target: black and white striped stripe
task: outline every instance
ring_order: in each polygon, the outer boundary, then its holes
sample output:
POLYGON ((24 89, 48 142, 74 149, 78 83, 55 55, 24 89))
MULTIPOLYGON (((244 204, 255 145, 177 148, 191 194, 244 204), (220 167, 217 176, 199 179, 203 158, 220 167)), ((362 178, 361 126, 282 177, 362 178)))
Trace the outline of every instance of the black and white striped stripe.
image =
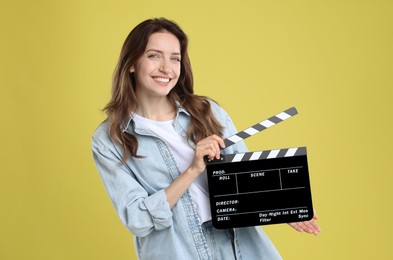
POLYGON ((298 113, 295 107, 286 110, 261 122, 252 126, 251 127, 244 130, 235 134, 235 135, 229 137, 224 140, 225 144, 226 147, 230 146, 262 131, 287 119, 297 114, 298 113))
POLYGON ((307 152, 306 147, 298 147, 294 148, 289 148, 272 150, 268 150, 255 152, 251 152, 234 154, 224 155, 222 159, 223 162, 236 162, 249 161, 266 159, 270 159, 296 156, 307 155, 307 152))

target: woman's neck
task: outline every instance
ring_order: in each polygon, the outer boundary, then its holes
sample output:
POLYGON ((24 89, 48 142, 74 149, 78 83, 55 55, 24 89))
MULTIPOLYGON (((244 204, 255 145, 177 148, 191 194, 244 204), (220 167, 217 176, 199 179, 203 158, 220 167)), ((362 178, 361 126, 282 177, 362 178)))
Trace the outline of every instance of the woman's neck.
POLYGON ((167 96, 166 98, 162 98, 151 100, 150 98, 149 100, 145 99, 140 99, 138 103, 138 107, 135 113, 142 117, 150 119, 156 121, 167 121, 175 118, 176 114, 176 107, 172 104, 168 98, 167 96))

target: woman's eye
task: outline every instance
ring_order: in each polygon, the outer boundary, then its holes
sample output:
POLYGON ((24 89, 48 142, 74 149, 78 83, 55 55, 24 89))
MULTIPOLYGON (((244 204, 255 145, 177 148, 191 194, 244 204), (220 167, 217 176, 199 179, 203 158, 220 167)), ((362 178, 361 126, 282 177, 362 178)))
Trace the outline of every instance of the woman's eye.
POLYGON ((157 58, 160 56, 157 54, 150 54, 149 53, 148 58, 157 58))
POLYGON ((181 58, 179 57, 172 57, 172 60, 179 62, 181 61, 181 58))

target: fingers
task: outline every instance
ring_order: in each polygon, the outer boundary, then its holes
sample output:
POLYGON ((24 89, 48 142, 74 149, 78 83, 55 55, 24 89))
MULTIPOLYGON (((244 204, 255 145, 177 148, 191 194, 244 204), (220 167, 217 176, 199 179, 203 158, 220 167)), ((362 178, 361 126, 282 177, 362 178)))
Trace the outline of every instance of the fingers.
POLYGON ((305 232, 311 234, 318 234, 318 233, 314 228, 310 228, 310 226, 304 222, 296 222, 294 223, 289 223, 289 225, 297 231, 300 232, 305 232))
POLYGON ((223 139, 216 135, 213 135, 199 141, 196 145, 195 152, 195 156, 193 161, 190 167, 193 169, 199 174, 203 172, 206 166, 204 159, 206 155, 209 159, 217 158, 218 159, 220 158, 220 154, 221 148, 225 148, 225 144, 223 140, 223 139))
POLYGON ((201 157, 208 156, 210 159, 215 158, 219 159, 220 158, 220 154, 221 148, 225 148, 224 140, 216 135, 212 135, 204 139, 197 143, 196 151, 201 157))
POLYGON ((313 214, 314 212, 313 218, 314 220, 318 220, 318 217, 316 212, 314 209, 313 214))
POLYGON ((299 232, 305 232, 311 234, 318 235, 320 231, 320 228, 316 221, 317 218, 315 214, 313 218, 309 221, 299 222, 289 223, 290 226, 299 232))
POLYGON ((299 232, 303 232, 304 230, 300 227, 298 223, 288 223, 288 225, 289 225, 297 231, 299 232))
POLYGON ((312 220, 312 221, 309 222, 311 229, 312 230, 314 231, 312 232, 315 236, 316 235, 320 232, 320 228, 318 224, 316 222, 312 220))
POLYGON ((208 146, 208 150, 210 147, 210 152, 212 152, 210 158, 214 158, 218 159, 220 158, 220 154, 221 148, 225 148, 225 144, 223 140, 223 139, 216 135, 209 136, 206 140, 208 146))

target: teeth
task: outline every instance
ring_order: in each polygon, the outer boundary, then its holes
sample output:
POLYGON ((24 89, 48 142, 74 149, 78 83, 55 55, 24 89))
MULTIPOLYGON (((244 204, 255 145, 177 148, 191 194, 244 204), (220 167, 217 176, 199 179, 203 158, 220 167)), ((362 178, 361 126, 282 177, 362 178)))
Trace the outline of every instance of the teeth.
POLYGON ((168 83, 170 79, 168 78, 155 78, 155 80, 160 82, 167 83, 168 83))

